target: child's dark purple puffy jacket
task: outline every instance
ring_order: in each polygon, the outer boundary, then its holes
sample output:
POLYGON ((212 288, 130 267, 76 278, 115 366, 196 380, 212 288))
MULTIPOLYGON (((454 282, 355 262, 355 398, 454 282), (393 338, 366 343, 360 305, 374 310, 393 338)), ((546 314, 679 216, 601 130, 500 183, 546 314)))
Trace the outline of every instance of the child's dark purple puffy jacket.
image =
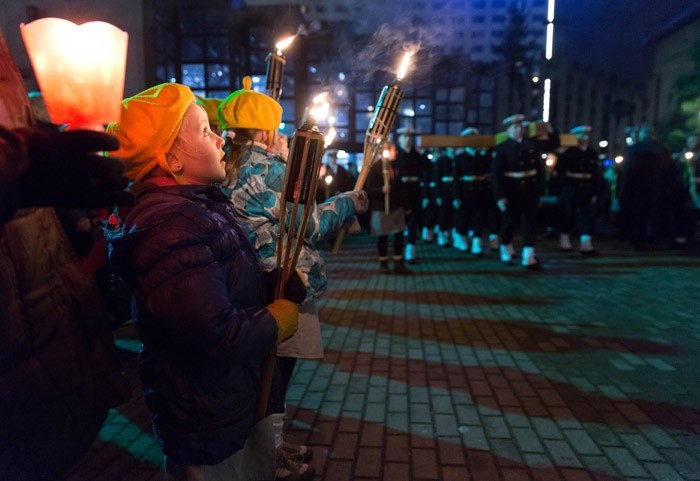
POLYGON ((143 344, 139 359, 139 369, 146 402, 151 412, 155 432, 164 452, 174 463, 186 465, 217 464, 242 448, 254 422, 253 408, 260 385, 262 360, 276 343, 277 328, 274 318, 264 307, 271 300, 255 253, 236 217, 230 201, 217 187, 190 185, 157 185, 147 182, 136 187, 137 203, 123 218, 123 233, 110 238, 110 261, 118 272, 135 286, 132 307, 135 325, 143 344))

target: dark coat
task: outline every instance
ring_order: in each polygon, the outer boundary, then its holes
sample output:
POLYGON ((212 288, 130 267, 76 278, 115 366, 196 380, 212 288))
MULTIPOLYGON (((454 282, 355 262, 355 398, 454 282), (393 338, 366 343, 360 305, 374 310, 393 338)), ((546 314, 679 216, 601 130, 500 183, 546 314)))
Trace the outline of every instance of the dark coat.
POLYGON ((138 203, 125 215, 123 233, 110 240, 110 260, 119 274, 132 283, 135 289, 132 307, 135 326, 143 343, 138 366, 146 402, 151 412, 155 433, 166 455, 175 463, 186 465, 217 464, 241 449, 254 423, 254 404, 261 385, 261 366, 264 358, 275 345, 277 334, 276 321, 264 307, 271 300, 256 254, 236 216, 228 198, 215 186, 180 185, 162 186, 145 183, 134 189, 138 203))
POLYGON ((414 148, 407 152, 397 146, 397 154, 394 163, 394 167, 398 172, 404 184, 404 190, 406 193, 406 200, 410 205, 412 209, 416 209, 420 207, 423 198, 428 198, 429 173, 431 168, 430 162, 426 156, 422 155, 414 148))
POLYGON ((466 151, 456 156, 454 164, 454 172, 455 184, 457 187, 458 195, 463 198, 474 192, 491 192, 491 170, 492 156, 478 149, 473 155, 466 151))
POLYGON ((441 155, 437 161, 437 176, 436 180, 437 184, 437 197, 441 198, 444 202, 450 202, 454 195, 456 186, 453 175, 454 173, 454 163, 453 158, 447 155, 441 155))
POLYGON ((98 434, 110 407, 128 401, 130 389, 121 369, 107 321, 107 314, 96 286, 83 270, 60 225, 53 209, 44 208, 21 211, 0 228, 0 409, 0 479, 18 481, 59 480, 83 458, 98 434))
MULTIPOLYGON (((382 190, 384 183, 381 158, 372 165, 368 174, 365 185, 365 190, 369 196, 370 208, 373 211, 384 211, 385 196, 382 190)), ((390 181, 391 190, 389 195, 390 203, 390 208, 392 211, 401 207, 406 207, 406 190, 405 185, 401 182, 399 173, 395 165, 395 160, 388 162, 388 168, 393 170, 393 177, 390 181)))
POLYGON ((521 143, 509 138, 496 147, 494 160, 492 164, 492 181, 494 197, 497 200, 515 195, 539 196, 543 194, 545 178, 543 163, 541 156, 541 150, 535 141, 524 139, 521 143), (506 172, 527 172, 535 170, 535 175, 521 178, 512 178, 507 176, 506 172))
POLYGON ((589 147, 585 151, 578 147, 569 147, 560 155, 552 174, 551 183, 561 195, 564 202, 569 203, 590 203, 591 198, 599 196, 604 186, 604 182, 598 160, 598 154, 596 150, 589 147))

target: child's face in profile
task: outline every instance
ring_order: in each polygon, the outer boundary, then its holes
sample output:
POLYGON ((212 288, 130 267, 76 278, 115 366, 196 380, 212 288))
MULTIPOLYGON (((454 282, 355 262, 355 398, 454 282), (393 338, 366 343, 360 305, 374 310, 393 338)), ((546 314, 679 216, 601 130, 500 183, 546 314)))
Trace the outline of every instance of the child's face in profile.
POLYGON ((171 151, 180 170, 177 174, 188 184, 209 184, 223 181, 226 176, 223 146, 225 141, 210 129, 206 112, 202 107, 192 103, 185 113, 180 131, 171 151))

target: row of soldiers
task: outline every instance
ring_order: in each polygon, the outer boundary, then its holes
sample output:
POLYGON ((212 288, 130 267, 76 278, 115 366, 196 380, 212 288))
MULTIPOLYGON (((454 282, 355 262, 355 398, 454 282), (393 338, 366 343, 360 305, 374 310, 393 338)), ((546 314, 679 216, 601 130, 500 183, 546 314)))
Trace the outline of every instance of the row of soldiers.
MULTIPOLYGON (((434 154, 419 153, 415 144, 416 132, 407 126, 397 131, 398 148, 392 171, 396 173, 392 182, 400 186, 402 202, 405 214, 405 260, 409 263, 416 262, 416 242, 420 233, 424 241, 431 242, 435 233, 438 245, 452 245, 458 249, 480 255, 487 249, 498 249, 503 264, 514 264, 517 255, 512 243, 516 224, 521 223, 523 248, 520 257, 521 265, 530 270, 542 269, 535 250, 538 208, 548 185, 551 194, 556 194, 563 208, 560 224, 560 245, 563 250, 573 250, 570 234, 577 222, 580 235, 579 251, 583 254, 596 254, 592 243, 593 207, 604 184, 598 162, 598 154, 589 144, 590 126, 579 126, 571 131, 578 137, 578 145, 567 148, 559 156, 555 167, 549 172, 544 160, 546 154, 559 148, 559 136, 551 128, 534 137, 526 136, 525 116, 517 114, 502 120, 509 138, 492 148, 469 147, 460 150, 445 147, 434 154)), ((479 135, 475 128, 463 130, 462 135, 479 135)), ((371 209, 378 210, 384 207, 376 201, 371 209)))

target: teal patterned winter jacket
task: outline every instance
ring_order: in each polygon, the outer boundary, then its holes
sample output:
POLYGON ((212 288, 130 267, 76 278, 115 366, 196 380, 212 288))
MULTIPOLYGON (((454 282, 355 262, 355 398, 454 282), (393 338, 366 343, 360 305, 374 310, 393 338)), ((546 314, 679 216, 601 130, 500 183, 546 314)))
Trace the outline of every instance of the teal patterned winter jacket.
MULTIPOLYGON (((235 184, 224 186, 224 191, 230 196, 236 210, 248 232, 249 237, 256 249, 264 268, 274 268, 276 264, 276 247, 279 234, 279 218, 281 193, 283 186, 286 164, 280 156, 266 152, 259 144, 255 144, 242 154, 239 178, 235 184)), ((321 251, 316 247, 316 243, 337 230, 355 214, 355 207, 351 196, 347 194, 339 194, 320 204, 316 204, 310 218, 303 247, 296 267, 308 276, 307 296, 316 296, 325 290, 327 283, 325 260, 321 251)), ((288 210, 286 225, 289 229, 291 214, 288 210)), ((287 209, 292 210, 292 204, 288 203, 287 209)), ((302 207, 300 205, 297 220, 300 216, 302 207)))

